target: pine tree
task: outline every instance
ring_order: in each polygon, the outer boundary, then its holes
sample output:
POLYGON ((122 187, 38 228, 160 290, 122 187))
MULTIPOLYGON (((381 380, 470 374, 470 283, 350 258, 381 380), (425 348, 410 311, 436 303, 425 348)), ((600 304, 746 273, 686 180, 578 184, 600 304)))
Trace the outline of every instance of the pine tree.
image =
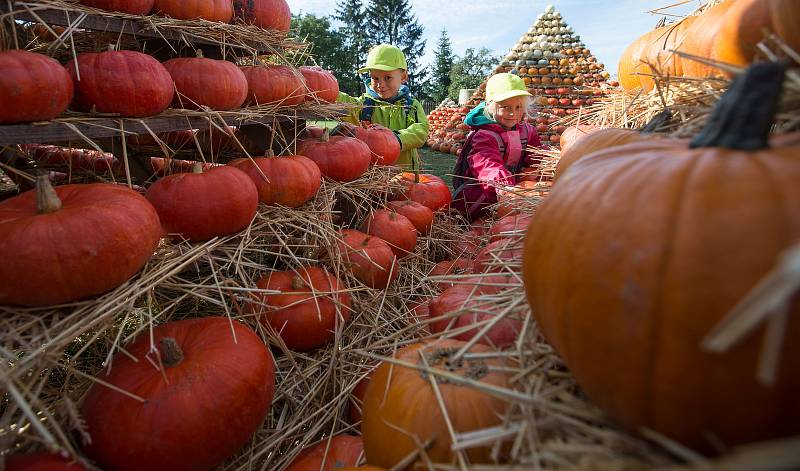
POLYGON ((366 12, 362 0, 338 0, 336 6, 336 11, 332 18, 343 24, 339 28, 339 32, 344 38, 347 55, 351 70, 347 75, 347 80, 361 83, 355 71, 364 64, 370 46, 368 37, 366 33, 367 29, 367 23, 366 12))
POLYGON ((477 50, 470 48, 466 50, 464 56, 456 59, 453 64, 451 72, 451 83, 449 87, 449 97, 455 100, 458 98, 459 90, 463 88, 468 89, 477 87, 488 77, 491 72, 493 67, 501 58, 493 56, 490 50, 485 47, 477 50))
POLYGON ((447 97, 451 80, 450 74, 453 67, 454 59, 451 42, 446 29, 443 29, 440 36, 435 54, 435 61, 432 76, 433 86, 432 97, 435 102, 440 102, 447 97))
POLYGON ((371 45, 383 43, 393 44, 401 49, 405 55, 408 63, 409 85, 412 89, 417 85, 422 85, 426 80, 427 71, 418 64, 424 53, 426 41, 422 39, 424 31, 424 26, 420 25, 412 11, 409 0, 369 0, 366 10, 367 26, 367 32, 371 45))
POLYGON ((310 14, 293 16, 291 27, 296 34, 298 39, 313 44, 311 54, 319 65, 332 71, 339 81, 340 90, 357 95, 361 93, 361 85, 350 62, 347 49, 344 43, 345 38, 339 31, 333 28, 328 17, 320 17, 310 14))

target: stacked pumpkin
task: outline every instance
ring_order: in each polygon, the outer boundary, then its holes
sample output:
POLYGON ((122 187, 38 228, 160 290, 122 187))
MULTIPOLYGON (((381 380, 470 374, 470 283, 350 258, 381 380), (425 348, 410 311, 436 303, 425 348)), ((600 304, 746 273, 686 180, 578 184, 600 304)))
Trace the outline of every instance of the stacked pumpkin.
POLYGON ((438 152, 449 153, 456 155, 459 149, 462 147, 469 129, 463 122, 471 107, 459 106, 454 102, 448 98, 437 108, 428 115, 428 119, 431 124, 430 136, 427 143, 432 149, 438 152))
POLYGON ((705 10, 702 14, 688 17, 676 23, 658 28, 642 36, 630 44, 620 59, 618 75, 623 88, 633 91, 639 89, 649 91, 656 87, 652 75, 657 72, 664 76, 690 77, 705 78, 730 74, 712 65, 676 55, 673 51, 679 51, 711 61, 739 66, 746 66, 752 63, 758 51, 757 45, 763 38, 764 30, 778 35, 787 45, 795 50, 800 50, 800 34, 796 28, 800 15, 797 2, 792 0, 726 0, 705 10))

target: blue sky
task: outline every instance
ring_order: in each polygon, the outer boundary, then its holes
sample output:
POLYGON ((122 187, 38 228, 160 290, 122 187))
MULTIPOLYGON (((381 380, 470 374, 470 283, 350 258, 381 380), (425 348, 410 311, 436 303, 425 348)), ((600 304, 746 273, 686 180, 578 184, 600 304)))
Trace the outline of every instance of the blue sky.
MULTIPOLYGON (((548 4, 553 4, 562 14, 564 19, 579 35, 612 75, 616 75, 617 63, 626 46, 639 36, 652 29, 660 17, 647 12, 674 4, 686 2, 683 6, 674 7, 664 11, 671 14, 682 15, 696 8, 701 2, 697 0, 462 0, 458 1, 428 0, 410 0, 420 23, 424 26, 428 52, 422 62, 426 64, 432 61, 435 47, 442 29, 446 28, 451 39, 455 53, 460 55, 468 48, 487 47, 497 55, 504 55, 528 29, 548 4)), ((336 0, 287 0, 293 13, 310 13, 320 16, 331 15, 335 10, 336 0)))

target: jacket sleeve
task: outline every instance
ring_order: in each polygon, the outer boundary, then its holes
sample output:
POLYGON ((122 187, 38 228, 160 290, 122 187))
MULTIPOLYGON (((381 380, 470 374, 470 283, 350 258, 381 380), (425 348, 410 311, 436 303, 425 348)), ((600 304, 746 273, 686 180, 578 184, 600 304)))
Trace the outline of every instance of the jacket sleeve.
POLYGON ((363 97, 353 97, 343 92, 340 92, 337 98, 337 103, 345 103, 349 104, 360 105, 358 107, 354 108, 348 110, 347 115, 342 118, 343 121, 358 125, 360 122, 359 118, 363 104, 363 97))
POLYGON ((492 135, 488 133, 479 131, 472 137, 472 150, 468 157, 468 162, 477 180, 481 183, 481 187, 485 190, 493 189, 495 185, 514 185, 514 178, 510 172, 505 168, 496 138, 492 135))
POLYGON ((401 143, 401 149, 404 151, 421 147, 424 145, 428 138, 429 132, 429 125, 423 108, 421 104, 418 100, 414 99, 412 104, 412 108, 409 112, 414 122, 414 123, 406 128, 395 131, 401 143))
POLYGON ((524 167, 530 167, 534 166, 538 167, 542 162, 542 157, 537 154, 536 150, 528 150, 533 147, 537 149, 543 147, 541 140, 534 126, 527 123, 524 124, 528 127, 528 140, 527 147, 529 148, 524 151, 524 167))

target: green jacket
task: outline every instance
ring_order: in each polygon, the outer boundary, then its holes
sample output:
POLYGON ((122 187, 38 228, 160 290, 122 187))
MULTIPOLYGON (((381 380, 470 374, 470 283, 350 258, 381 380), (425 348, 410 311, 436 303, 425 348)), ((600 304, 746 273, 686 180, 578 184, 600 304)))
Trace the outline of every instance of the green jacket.
MULTIPOLYGON (((402 103, 393 104, 373 98, 377 104, 371 119, 371 123, 383 125, 395 132, 401 143, 401 154, 396 164, 407 170, 416 171, 421 170, 421 164, 417 148, 422 147, 428 139, 429 125, 423 107, 417 99, 413 99, 411 109, 407 118, 402 103)), ((363 105, 364 101, 369 95, 365 94, 359 97, 352 97, 340 91, 338 102, 363 105)), ((354 109, 342 120, 357 125, 361 123, 359 117, 361 109, 354 109)))

